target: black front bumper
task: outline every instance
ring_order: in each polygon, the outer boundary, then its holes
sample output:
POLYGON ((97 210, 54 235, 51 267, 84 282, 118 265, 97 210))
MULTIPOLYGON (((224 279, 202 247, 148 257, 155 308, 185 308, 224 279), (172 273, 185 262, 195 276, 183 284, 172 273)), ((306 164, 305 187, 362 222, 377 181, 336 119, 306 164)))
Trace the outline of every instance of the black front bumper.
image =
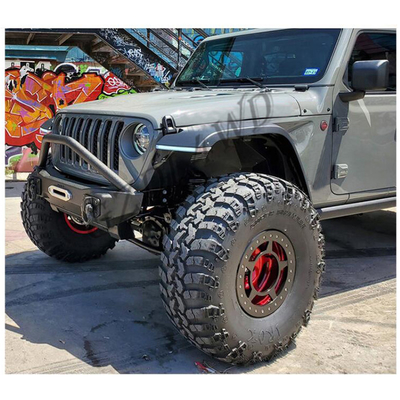
POLYGON ((54 209, 82 219, 87 223, 105 230, 109 230, 135 216, 140 212, 143 199, 143 193, 137 192, 110 169, 73 138, 50 134, 44 137, 38 165, 28 179, 28 193, 30 197, 40 196, 47 200, 54 209), (99 185, 78 181, 56 170, 52 164, 47 165, 48 152, 50 143, 62 144, 68 146, 110 182, 110 186, 99 185))

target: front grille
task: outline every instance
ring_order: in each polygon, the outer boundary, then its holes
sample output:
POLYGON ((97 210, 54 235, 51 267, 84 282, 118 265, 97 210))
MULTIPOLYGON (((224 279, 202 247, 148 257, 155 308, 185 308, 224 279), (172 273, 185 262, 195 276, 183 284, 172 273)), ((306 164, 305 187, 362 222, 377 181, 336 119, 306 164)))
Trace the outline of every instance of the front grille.
MULTIPOLYGON (((71 137, 75 139, 110 168, 118 173, 119 169, 119 138, 123 130, 127 124, 127 120, 108 116, 64 114, 62 117, 62 123, 59 129, 59 134, 71 137)), ((74 152, 66 146, 60 145, 59 158, 60 163, 85 171, 88 171, 92 168, 74 152)))

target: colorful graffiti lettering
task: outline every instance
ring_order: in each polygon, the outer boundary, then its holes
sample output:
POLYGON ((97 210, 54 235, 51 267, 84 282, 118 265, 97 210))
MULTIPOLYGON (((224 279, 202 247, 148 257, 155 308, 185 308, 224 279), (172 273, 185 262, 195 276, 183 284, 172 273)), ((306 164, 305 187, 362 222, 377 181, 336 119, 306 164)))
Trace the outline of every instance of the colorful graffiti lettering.
POLYGON ((70 71, 64 70, 58 66, 55 72, 43 70, 35 72, 28 68, 10 68, 5 71, 5 143, 11 146, 30 146, 34 154, 41 146, 42 136, 40 132, 40 126, 47 120, 53 117, 58 110, 70 105, 122 94, 134 93, 135 91, 110 72, 101 75, 88 69, 86 73, 79 73, 78 69, 70 71))
POLYGON ((112 73, 108 72, 104 75, 104 79, 105 83, 103 89, 103 93, 106 95, 113 95, 120 93, 129 92, 132 88, 126 84, 120 79, 112 73))

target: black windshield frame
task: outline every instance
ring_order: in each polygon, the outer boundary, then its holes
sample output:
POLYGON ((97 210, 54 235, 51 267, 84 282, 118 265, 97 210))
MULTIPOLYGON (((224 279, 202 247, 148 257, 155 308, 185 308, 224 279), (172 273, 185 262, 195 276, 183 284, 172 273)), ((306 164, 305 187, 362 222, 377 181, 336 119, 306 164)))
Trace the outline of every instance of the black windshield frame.
POLYGON ((174 87, 199 86, 198 80, 210 87, 229 87, 256 86, 244 78, 248 77, 263 84, 276 86, 283 85, 312 84, 321 80, 325 74, 333 55, 341 33, 341 29, 287 29, 260 32, 248 34, 223 37, 201 43, 176 80, 174 87), (289 74, 283 74, 282 61, 289 65, 289 74), (274 73, 271 73, 274 62, 278 66, 274 73), (290 62, 296 68, 296 72, 290 70, 290 62))

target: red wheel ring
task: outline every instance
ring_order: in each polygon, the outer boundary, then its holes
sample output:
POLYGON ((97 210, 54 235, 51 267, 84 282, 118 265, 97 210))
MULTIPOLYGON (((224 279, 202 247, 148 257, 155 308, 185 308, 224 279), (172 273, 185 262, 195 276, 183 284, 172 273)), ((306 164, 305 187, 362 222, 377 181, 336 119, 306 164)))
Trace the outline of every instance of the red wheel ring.
POLYGON ((287 297, 292 286, 295 274, 295 256, 293 247, 288 237, 284 233, 277 231, 271 230, 262 232, 253 239, 245 251, 239 266, 237 274, 236 285, 238 300, 241 306, 245 312, 254 317, 264 317, 273 313, 280 307, 287 297))
POLYGON ((71 218, 70 220, 71 217, 64 213, 64 217, 67 225, 70 229, 76 233, 81 234, 89 234, 94 232, 99 228, 95 227, 82 225, 75 223, 71 218))

